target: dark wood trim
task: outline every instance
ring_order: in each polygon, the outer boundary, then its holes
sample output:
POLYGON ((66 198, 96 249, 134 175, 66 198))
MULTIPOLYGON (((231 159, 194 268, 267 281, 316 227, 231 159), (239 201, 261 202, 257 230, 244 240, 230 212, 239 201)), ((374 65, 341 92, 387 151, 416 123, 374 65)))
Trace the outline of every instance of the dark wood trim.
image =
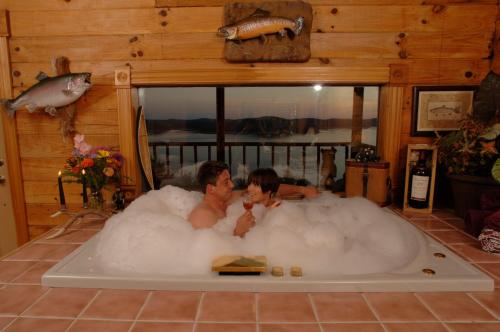
POLYGON ((224 112, 225 104, 225 92, 224 87, 216 87, 216 96, 217 118, 217 128, 216 130, 217 136, 216 140, 217 144, 217 161, 225 161, 225 153, 224 140, 225 142, 224 122, 225 116, 224 112))

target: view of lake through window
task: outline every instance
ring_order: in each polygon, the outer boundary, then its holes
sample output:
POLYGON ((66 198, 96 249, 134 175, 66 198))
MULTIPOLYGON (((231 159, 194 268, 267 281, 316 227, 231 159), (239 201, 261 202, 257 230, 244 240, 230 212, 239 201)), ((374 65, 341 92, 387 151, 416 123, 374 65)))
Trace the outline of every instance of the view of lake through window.
POLYGON ((172 184, 191 189, 197 189, 196 174, 198 166, 206 160, 223 159, 230 166, 232 177, 237 186, 243 186, 249 172, 260 167, 273 167, 285 182, 303 184, 324 185, 325 167, 334 162, 336 173, 331 175, 337 182, 343 178, 345 170, 345 161, 354 146, 365 145, 376 146, 378 115, 379 88, 374 86, 363 87, 343 86, 318 86, 223 87, 151 87, 139 89, 139 103, 144 107, 156 187, 172 184))

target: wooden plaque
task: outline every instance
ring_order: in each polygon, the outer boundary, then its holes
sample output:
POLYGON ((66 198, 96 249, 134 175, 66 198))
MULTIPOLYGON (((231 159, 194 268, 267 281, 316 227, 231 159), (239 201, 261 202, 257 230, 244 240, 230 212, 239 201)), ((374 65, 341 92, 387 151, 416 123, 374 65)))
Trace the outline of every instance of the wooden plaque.
POLYGON ((224 8, 224 25, 230 25, 252 15, 258 9, 269 12, 271 16, 275 16, 282 17, 294 20, 300 16, 304 17, 304 27, 298 36, 291 38, 292 32, 279 40, 278 34, 266 35, 268 41, 264 42, 258 38, 239 41, 226 40, 224 50, 225 60, 232 62, 305 62, 309 60, 311 54, 310 49, 310 35, 313 15, 311 5, 300 1, 279 1, 275 2, 247 3, 236 3, 226 4, 224 8))
POLYGON ((266 271, 267 265, 267 260, 265 256, 223 256, 215 259, 212 263, 212 271, 217 272, 231 272, 235 273, 254 272, 261 273, 266 271))

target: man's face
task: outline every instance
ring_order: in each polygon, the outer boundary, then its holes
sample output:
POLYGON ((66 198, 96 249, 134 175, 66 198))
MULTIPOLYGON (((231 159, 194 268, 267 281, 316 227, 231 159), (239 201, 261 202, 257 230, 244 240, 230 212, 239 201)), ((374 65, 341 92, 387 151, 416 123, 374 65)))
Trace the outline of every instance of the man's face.
POLYGON ((233 182, 231 180, 228 170, 224 170, 217 178, 215 186, 212 186, 212 193, 222 200, 225 201, 229 200, 231 197, 232 190, 234 186, 233 182))

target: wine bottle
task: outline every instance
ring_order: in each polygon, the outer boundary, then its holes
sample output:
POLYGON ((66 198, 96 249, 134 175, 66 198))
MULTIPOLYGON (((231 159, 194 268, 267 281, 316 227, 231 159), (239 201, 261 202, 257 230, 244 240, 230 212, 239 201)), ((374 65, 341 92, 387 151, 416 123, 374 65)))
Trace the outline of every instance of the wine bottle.
POLYGON ((431 172, 430 168, 426 164, 426 157, 424 151, 420 151, 418 160, 416 164, 412 167, 410 174, 410 182, 408 203, 410 207, 421 209, 427 208, 429 205, 429 189, 431 172))

